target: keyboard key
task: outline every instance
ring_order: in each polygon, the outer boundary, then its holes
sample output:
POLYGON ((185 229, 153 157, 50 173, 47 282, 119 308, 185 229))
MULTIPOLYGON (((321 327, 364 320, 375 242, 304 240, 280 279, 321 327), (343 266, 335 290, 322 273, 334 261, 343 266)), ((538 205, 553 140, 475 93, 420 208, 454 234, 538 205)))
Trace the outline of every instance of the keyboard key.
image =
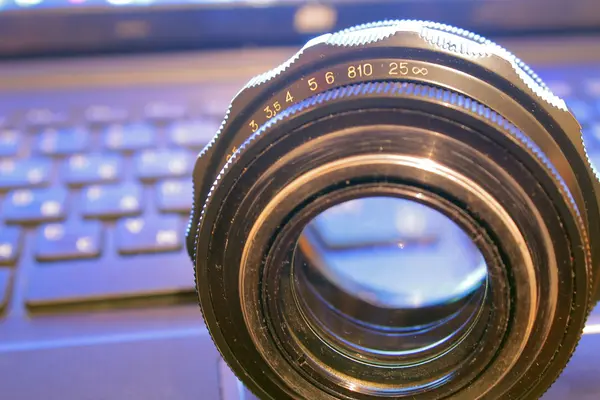
POLYGON ((141 179, 152 179, 190 175, 193 168, 194 159, 191 153, 183 150, 148 150, 136 155, 135 160, 135 165, 136 175, 141 179))
POLYGON ((417 203, 391 198, 375 198, 357 199, 343 203, 331 208, 314 219, 311 225, 324 246, 329 249, 348 249, 373 246, 396 246, 400 243, 415 245, 430 245, 435 243, 442 228, 449 223, 439 214, 434 214, 427 208, 417 203))
POLYGON ((0 129, 0 157, 6 157, 13 156, 17 153, 18 149, 18 131, 11 129, 0 129))
POLYGON ((158 122, 162 122, 176 120, 181 119, 185 117, 187 113, 187 107, 181 104, 172 103, 156 102, 145 105, 144 113, 147 119, 158 122))
POLYGON ((147 253, 154 252, 173 251, 181 249, 183 245, 183 231, 181 221, 179 216, 170 215, 168 216, 155 216, 139 218, 130 218, 118 221, 116 233, 118 249, 121 254, 128 254, 147 253))
POLYGON ((142 123, 133 123, 128 125, 116 124, 108 126, 104 133, 103 142, 105 147, 112 150, 131 151, 155 146, 156 138, 156 132, 154 127, 148 124, 142 123))
POLYGON ((18 227, 10 226, 2 226, 0 229, 0 265, 13 265, 17 262, 20 251, 21 243, 21 231, 18 227))
POLYGON ((4 199, 2 210, 4 218, 8 223, 31 223, 61 220, 65 218, 66 211, 67 191, 62 188, 51 188, 49 189, 23 189, 12 192, 4 199))
MULTIPOLYGON (((195 296, 193 269, 184 251, 166 253, 142 254, 131 257, 115 257, 106 262, 102 259, 75 260, 47 265, 41 265, 28 271, 25 301, 28 308, 35 310, 43 309, 48 310, 58 306, 74 306, 81 307, 82 304, 95 302, 108 303, 121 300, 159 298, 181 296, 193 303, 195 296)), ((107 231, 104 235, 108 238, 107 231)))
POLYGON ((63 129, 47 129, 41 132, 35 139, 35 148, 38 153, 49 155, 62 155, 85 151, 89 144, 89 133, 85 130, 78 128, 65 128, 63 129))
POLYGON ((127 216, 139 214, 142 210, 142 189, 140 185, 132 183, 127 183, 122 185, 99 185, 88 187, 83 194, 83 212, 84 216, 89 217, 109 218, 123 216, 127 216))
POLYGON ((42 185, 48 182, 50 175, 51 162, 46 159, 39 159, 33 158, 25 160, 16 160, 8 159, 0 160, 0 190, 5 189, 17 188, 42 185))
POLYGON ((181 179, 179 180, 169 180, 161 182, 157 187, 157 202, 159 210, 163 212, 172 212, 187 213, 191 210, 193 199, 193 185, 191 179, 181 179))
POLYGON ((122 160, 120 155, 112 153, 104 154, 90 154, 86 155, 82 154, 73 155, 65 162, 63 171, 66 182, 72 185, 78 185, 95 183, 110 182, 118 180, 121 169, 121 164, 122 160))
POLYGON ((129 114, 128 110, 121 108, 116 108, 108 106, 100 105, 95 105, 89 107, 84 111, 85 117, 88 122, 92 124, 107 124, 124 122, 129 118, 129 114))
POLYGON ((169 134, 171 142, 179 146, 187 147, 196 149, 204 147, 213 137, 218 132, 219 124, 216 120, 204 119, 198 119, 200 120, 188 121, 181 121, 172 125, 169 130, 169 134))
POLYGON ((69 118, 67 113, 60 111, 56 111, 48 109, 32 109, 25 113, 25 121, 28 126, 32 128, 40 128, 44 127, 62 125, 68 122, 69 118))
POLYGON ((12 271, 7 268, 0 268, 0 312, 4 311, 8 305, 10 294, 11 289, 12 271))
POLYGON ((78 222, 64 224, 60 223, 42 225, 38 229, 35 247, 35 256, 38 261, 49 261, 91 258, 99 256, 101 251, 102 232, 102 228, 100 223, 96 221, 76 221, 78 222))

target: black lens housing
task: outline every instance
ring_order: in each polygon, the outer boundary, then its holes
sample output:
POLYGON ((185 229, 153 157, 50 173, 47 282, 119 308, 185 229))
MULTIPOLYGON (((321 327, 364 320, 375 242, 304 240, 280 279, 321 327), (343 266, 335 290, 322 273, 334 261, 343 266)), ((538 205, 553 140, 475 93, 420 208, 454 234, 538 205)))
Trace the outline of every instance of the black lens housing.
MULTIPOLYGON (((281 67, 251 81, 235 99, 218 135, 199 157, 194 174, 195 196, 187 246, 195 263, 197 287, 205 321, 220 352, 241 380, 261 398, 283 399, 370 398, 538 398, 563 370, 579 339, 597 287, 599 225, 598 182, 586 158, 578 124, 563 105, 528 68, 503 49, 467 32, 436 24, 407 21, 369 25, 317 39, 281 67), (438 210, 460 225, 481 250, 488 267, 488 281, 475 310, 466 314, 454 336, 435 329, 414 333, 415 340, 437 334, 451 339, 410 355, 387 354, 373 355, 351 346, 332 331, 336 323, 319 331, 299 296, 293 260, 294 247, 304 227, 314 217, 333 204, 368 195, 382 195, 413 199, 438 210)), ((379 340, 375 329, 352 326, 359 334, 379 340)))

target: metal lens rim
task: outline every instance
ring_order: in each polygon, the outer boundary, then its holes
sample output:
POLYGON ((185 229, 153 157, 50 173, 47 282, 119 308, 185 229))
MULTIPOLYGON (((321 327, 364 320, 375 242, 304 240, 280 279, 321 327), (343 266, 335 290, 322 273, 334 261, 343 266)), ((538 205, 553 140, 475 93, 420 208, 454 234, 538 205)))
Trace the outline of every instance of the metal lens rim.
MULTIPOLYGON (((476 288, 450 304, 431 305, 412 309, 406 308, 384 308, 373 305, 346 292, 327 280, 318 270, 301 267, 305 260, 297 244, 290 259, 285 261, 291 265, 289 277, 280 277, 292 281, 292 295, 302 316, 327 345, 334 346, 337 350, 359 362, 393 366, 421 363, 446 353, 461 343, 482 315, 484 304, 489 293, 489 285, 486 266, 486 276, 476 288), (401 341, 415 344, 398 351, 398 346, 401 341), (321 288, 326 287, 326 292, 315 289, 313 279, 317 280, 321 288), (378 320, 372 316, 381 316, 378 320)), ((392 198, 404 199, 417 202, 440 212, 449 219, 460 218, 462 223, 473 224, 463 213, 445 199, 421 189, 394 184, 392 198)), ((368 188, 355 187, 351 192, 358 193, 357 197, 336 196, 335 203, 330 199, 324 200, 332 207, 346 201, 367 197, 365 191, 379 188, 375 184, 368 188)))
MULTIPOLYGON (((337 387, 351 387, 353 391, 359 390, 364 393, 368 393, 374 395, 391 395, 394 393, 397 395, 409 395, 418 391, 422 391, 425 389, 433 389, 447 383, 451 379, 462 374, 457 374, 455 370, 447 371, 447 373, 442 372, 440 377, 436 379, 431 379, 427 382, 422 384, 417 384, 414 382, 406 382, 406 385, 388 385, 381 382, 377 383, 373 383, 369 376, 376 372, 370 369, 365 369, 360 372, 361 379, 349 377, 343 373, 340 375, 339 371, 335 371, 330 367, 343 359, 335 359, 330 362, 326 363, 329 367, 321 365, 318 369, 327 374, 325 381, 329 383, 336 382, 337 387)), ((496 321, 486 325, 482 331, 489 335, 495 336, 500 335, 494 339, 486 340, 477 340, 477 343, 488 350, 476 349, 469 354, 479 356, 478 362, 482 362, 489 357, 493 358, 496 351, 503 341, 502 337, 505 331, 508 315, 508 311, 505 307, 509 307, 510 300, 505 292, 503 294, 497 293, 500 297, 493 300, 495 312, 504 308, 502 313, 498 312, 496 316, 496 321), (481 357, 481 351, 483 351, 488 355, 485 357, 481 357), (504 301, 499 299, 504 297, 504 301)), ((262 272, 263 282, 261 292, 268 295, 264 296, 262 302, 269 298, 274 299, 278 298, 284 291, 273 286, 269 287, 269 282, 272 282, 274 278, 270 278, 268 268, 262 272)), ((295 356, 298 354, 303 354, 305 355, 310 353, 309 348, 315 346, 301 346, 296 349, 296 354, 289 358, 291 364, 296 362, 296 366, 299 364, 306 366, 315 367, 315 365, 310 365, 312 361, 307 358, 300 360, 295 356)), ((525 296, 520 303, 522 307, 528 304, 530 305, 524 309, 521 309, 521 318, 530 315, 535 306, 530 303, 534 295, 527 291, 522 293, 520 297, 525 296), (524 300, 528 298, 531 300, 524 300)), ((290 341, 284 330, 283 335, 275 334, 271 339, 280 346, 287 347, 290 341)), ((269 331, 277 330, 281 326, 289 325, 289 320, 284 323, 279 324, 275 321, 267 321, 269 331)), ((524 340, 528 335, 524 332, 519 332, 524 326, 511 330, 511 335, 515 340, 515 337, 520 337, 524 340)), ((497 280, 504 272, 505 267, 498 267, 494 274, 497 280)), ((462 354, 460 358, 463 364, 469 364, 470 359, 467 354, 462 354)), ((265 315, 272 315, 268 318, 273 320, 272 316, 276 314, 276 305, 274 310, 265 310, 265 315)), ((313 339, 315 337, 307 336, 311 331, 305 330, 298 335, 313 339)), ((276 241, 271 243, 272 247, 276 249, 284 247, 276 241)), ((509 285, 507 283, 498 286, 500 292, 507 289, 509 285)), ((366 170, 372 172, 376 170, 373 165, 365 166, 366 170)), ((521 277, 526 281, 535 280, 535 276, 530 276, 529 278, 521 277)), ((522 342, 518 340, 516 341, 506 341, 511 343, 511 346, 522 342)), ((285 224, 284 228, 287 228, 291 225, 289 219, 285 224)), ((271 265, 272 260, 267 259, 265 266, 271 265)), ((281 276, 281 271, 272 272, 276 276, 281 276)), ((374 155, 373 157, 381 160, 381 155, 374 155)), ((350 171, 345 167, 347 173, 351 174, 357 171, 350 171)), ((271 214, 266 208, 264 211, 265 215, 271 214)), ((291 238, 287 238, 283 243, 289 243, 291 238)), ((292 311, 288 309, 282 314, 288 314, 292 311)), ((290 299, 283 299, 282 302, 293 301, 290 299)), ((295 326, 295 329, 302 329, 302 327, 295 326)), ((273 264, 280 265, 279 260, 273 264)), ((289 192, 282 195, 288 197, 289 192)), ((396 164, 395 168, 389 167, 396 170, 398 169, 396 164)), ((318 339, 317 341, 321 345, 323 344, 318 339)), ((529 267, 529 272, 534 272, 529 267)), ((259 221, 257 225, 263 225, 259 221)), ((300 233, 296 228, 296 234, 300 233)), ((289 353, 289 349, 283 353, 289 353)), ((310 375, 309 379, 315 377, 310 375)), ((297 342, 294 339, 290 342, 297 342)), ((491 265, 490 260, 487 265, 491 265)), ((322 385, 314 384, 318 387, 322 385)), ((497 261, 500 257, 496 256, 497 261)), ((256 346, 260 347, 259 342, 256 346)), ((444 368, 435 368, 441 370, 444 368)), ((304 220, 304 223, 309 222, 304 220)), ((252 252, 258 249, 253 249, 252 252)), ((292 338, 297 335, 292 335, 292 338)))

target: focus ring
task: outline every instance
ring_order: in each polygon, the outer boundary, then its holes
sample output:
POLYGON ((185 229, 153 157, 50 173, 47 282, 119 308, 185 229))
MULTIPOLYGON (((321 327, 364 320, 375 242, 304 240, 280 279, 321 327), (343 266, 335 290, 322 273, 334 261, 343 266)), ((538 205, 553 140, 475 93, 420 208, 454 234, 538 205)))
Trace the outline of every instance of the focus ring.
MULTIPOLYGON (((441 100, 450 104, 458 106, 467 114, 481 118, 498 127, 524 145, 531 153, 548 171, 555 180, 577 216, 579 226, 584 227, 580 212, 569 189, 547 157, 535 143, 512 123, 496 112, 468 97, 461 94, 437 87, 409 82, 393 81, 386 82, 369 82, 337 88, 322 93, 290 107, 264 124, 237 149, 229 159, 217 176, 210 189, 199 216, 198 229, 201 224, 205 210, 210 200, 212 193, 223 175, 232 163, 238 158, 240 153, 258 137, 264 135, 275 125, 284 120, 291 118, 297 113, 305 109, 316 106, 321 106, 330 101, 341 98, 356 96, 364 96, 375 93, 388 95, 441 100)), ((585 229, 581 230, 586 246, 586 253, 589 254, 589 242, 585 229)), ((591 259, 589 259, 587 264, 591 266, 591 259)))

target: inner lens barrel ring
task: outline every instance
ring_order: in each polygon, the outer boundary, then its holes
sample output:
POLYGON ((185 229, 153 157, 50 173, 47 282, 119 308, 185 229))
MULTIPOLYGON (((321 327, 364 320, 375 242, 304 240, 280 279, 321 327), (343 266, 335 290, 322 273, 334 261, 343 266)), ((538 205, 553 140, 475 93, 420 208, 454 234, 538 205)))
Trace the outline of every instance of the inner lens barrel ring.
MULTIPOLYGON (((478 333, 467 336, 470 343, 462 342, 460 347, 444 346, 432 349, 424 359, 414 356, 412 366, 405 365, 402 369, 391 370, 387 368, 380 370, 373 364, 366 364, 370 358, 363 355, 363 361, 351 367, 352 363, 346 362, 333 351, 327 351, 327 357, 318 357, 324 352, 322 343, 317 336, 311 336, 311 328, 306 323, 296 323, 302 319, 295 310, 288 305, 295 303, 290 291, 290 273, 286 268, 289 264, 276 255, 286 250, 296 236, 285 238, 285 231, 302 230, 303 224, 297 225, 293 219, 286 222, 281 241, 276 240, 271 247, 275 253, 272 258, 267 258, 263 275, 263 293, 277 293, 277 296, 266 296, 273 301, 264 313, 269 316, 280 343, 292 357, 302 357, 302 353, 310 355, 301 363, 310 367, 311 361, 320 360, 324 365, 316 365, 316 370, 326 371, 335 365, 337 371, 356 371, 355 374, 348 375, 329 376, 320 383, 324 385, 333 380, 343 387, 347 382, 353 382, 355 391, 373 395, 392 394, 399 396, 416 394, 425 390, 431 391, 431 395, 451 392, 459 382, 448 382, 456 375, 463 377, 479 373, 496 354, 504 336, 509 312, 507 308, 510 302, 509 297, 504 293, 505 299, 495 291, 500 287, 506 289, 510 286, 506 278, 501 279, 505 266, 486 257, 494 279, 490 284, 493 297, 489 298, 488 306, 493 303, 496 308, 491 316, 484 315, 477 326, 472 329, 478 333), (385 385, 385 377, 389 380, 392 376, 397 376, 395 381, 403 381, 405 385, 385 385), (444 383, 444 389, 437 393, 432 389, 444 383), (295 342, 299 344, 296 349, 291 349, 289 345, 295 342), (422 379, 424 370, 428 379, 422 379), (281 330, 279 326, 288 328, 281 330), (279 280, 281 286, 276 285, 279 280)), ((374 163, 364 167, 363 173, 384 174, 374 163)), ((349 176, 361 176, 359 170, 345 166, 345 173, 349 176)), ((305 221, 316 214, 306 207, 300 217, 305 221)), ((518 337, 527 336, 525 332, 517 333, 513 330, 511 341, 518 342, 518 337)), ((332 201, 322 192, 318 199, 326 204, 332 201)), ((368 193, 367 189, 354 182, 355 190, 368 193)), ((518 296, 521 308, 526 302, 525 298, 513 292, 512 296, 518 296)), ((396 166, 396 174, 407 173, 396 166)), ((311 179, 312 185, 320 185, 315 179, 311 179)), ((256 254, 258 249, 254 247, 249 253, 256 254)), ((331 177, 323 177, 324 180, 336 180, 331 177)), ((389 357, 388 363, 392 362, 393 357, 389 357)), ((386 180, 391 180, 391 176, 386 176, 386 180)), ((476 205, 472 203, 473 209, 477 209, 476 205)), ((343 181, 343 176, 337 177, 343 181)), ((518 308, 512 313, 518 313, 518 308)))
MULTIPOLYGON (((349 126, 358 125, 365 124, 363 125, 374 124, 379 123, 385 121, 385 118, 383 119, 379 117, 373 119, 372 121, 368 120, 364 120, 365 116, 363 113, 362 117, 361 122, 357 122, 356 120, 348 121, 349 126)), ((395 117, 397 120, 401 120, 405 123, 409 125, 417 126, 420 124, 416 121, 412 120, 409 118, 407 119, 405 114, 399 117, 400 111, 394 110, 396 112, 395 117)), ((278 151, 290 151, 289 149, 293 149, 306 140, 299 140, 297 144, 292 144, 288 142, 284 147, 288 149, 286 150, 281 149, 278 151)), ((271 159, 277 159, 281 158, 283 153, 280 153, 280 156, 273 153, 265 156, 264 160, 271 159)), ((219 309, 222 307, 228 307, 228 309, 231 309, 231 317, 235 317, 235 308, 238 307, 230 303, 230 306, 220 306, 219 309)), ((226 265, 231 266, 235 265, 237 262, 232 259, 227 262, 226 265)), ((303 393, 310 398, 310 395, 302 390, 306 388, 297 388, 295 389, 300 390, 296 393, 303 393)), ((255 181, 261 177, 263 173, 258 173, 258 175, 253 178, 247 177, 247 179, 252 179, 255 181)), ((550 287, 553 285, 548 282, 544 283, 545 277, 540 284, 542 284, 546 287, 550 287)), ((215 240, 224 240, 224 238, 220 236, 218 232, 215 231, 216 236, 217 235, 215 240)), ((223 216, 224 220, 229 222, 230 220, 233 225, 234 221, 229 217, 223 216)), ((432 120, 431 116, 427 116, 427 124, 431 127, 431 120, 432 120)), ((247 168, 249 165, 247 161, 240 163, 244 166, 240 168, 247 168)), ((229 268, 228 273, 236 274, 233 268, 229 268)), ((261 203, 256 203, 255 199, 253 199, 252 202, 255 206, 261 203)), ((552 212, 552 207, 553 206, 549 207, 547 212, 552 212)), ((217 261, 217 264, 223 265, 223 261, 217 261)), ((569 247, 568 244, 564 247, 568 250, 569 247)), ((511 169, 510 165, 505 167, 508 169, 511 169)), ((515 174, 520 178, 523 178, 519 174, 515 174)), ((570 290, 570 287, 566 287, 565 290, 570 290)), ((472 133, 466 133, 463 135, 472 134, 472 133)), ((310 135, 306 137, 311 137, 315 135, 310 135)), ((542 275, 544 274, 544 271, 541 271, 542 275)), ((239 330, 239 321, 237 327, 239 330)), ((238 173, 242 173, 241 169, 238 173)), ((564 269, 561 271, 566 273, 564 269)), ((232 241, 237 242, 237 239, 232 241)), ((535 180, 531 181, 535 183, 535 180)), ((250 221, 253 218, 249 218, 250 221)), ((243 299, 242 302, 246 302, 243 299)), ((457 133, 455 136, 460 134, 457 133)), ((236 318, 231 318, 233 320, 236 318)), ((240 223, 239 221, 238 219, 238 223, 240 223)), ((244 323, 242 320, 242 324, 244 323)), ((238 336, 238 340, 240 340, 239 338, 238 336)), ((314 394, 319 392, 315 392, 314 394)), ((233 207, 236 209, 238 208, 233 207)), ((260 386, 264 387, 263 385, 260 386)), ((301 165, 303 164, 298 164, 301 165)), ((263 172, 264 174, 264 169, 263 172)), ((249 228, 244 228, 247 229, 249 228)), ((239 359, 239 354, 238 357, 239 359)))
MULTIPOLYGON (((402 373, 408 383, 412 374, 420 372, 424 368, 428 368, 429 372, 428 376, 432 381, 430 386, 434 386, 443 382, 447 383, 448 378, 445 374, 456 371, 457 365, 470 363, 470 356, 478 356, 482 358, 486 356, 480 348, 484 344, 497 344, 500 338, 492 339, 493 334, 486 331, 491 323, 494 327, 498 327, 498 320, 487 314, 482 316, 477 326, 473 327, 470 320, 463 329, 458 329, 457 338, 452 338, 447 342, 443 342, 429 349, 417 352, 411 356, 403 355, 399 357, 387 356, 388 367, 392 366, 393 362, 405 364, 402 373), (459 342, 463 347, 451 355, 447 354, 453 351, 459 342), (482 336, 487 333, 486 339, 491 339, 486 342, 482 336), (467 333, 470 335, 468 340, 464 340, 467 333), (428 362, 427 366, 416 365, 428 362), (439 359, 432 363, 434 358, 439 359)), ((298 314, 296 310, 291 310, 289 305, 294 301, 289 290, 294 288, 289 282, 282 282, 278 289, 274 289, 271 278, 267 277, 265 291, 280 290, 280 304, 272 305, 279 308, 280 317, 286 321, 285 325, 291 331, 289 336, 284 333, 281 341, 284 345, 293 341, 302 342, 305 337, 309 335, 304 327, 299 327, 295 320, 298 314), (299 332, 293 332, 296 328, 299 332)), ((367 185, 363 185, 346 191, 341 189, 335 194, 349 196, 361 193, 371 193, 367 185)), ((384 187, 380 184, 369 185, 374 193, 392 193, 398 188, 390 184, 390 187, 384 187)), ((293 279, 293 271, 283 270, 272 268, 270 272, 272 276, 280 276, 284 280, 293 279)), ((373 357, 363 352, 355 359, 359 362, 369 364, 373 363, 373 357)), ((316 341, 312 344, 304 341, 307 353, 314 353, 320 344, 316 341)), ((374 374, 369 374, 368 368, 357 373, 357 377, 374 379, 374 374)), ((286 263, 279 263, 276 254, 273 259, 268 261, 268 265, 290 265, 286 263)), ((276 242, 272 248, 276 251, 285 247, 276 242)), ((294 220, 285 225, 293 230, 294 220)), ((494 300, 497 305, 502 304, 497 295, 494 300)), ((278 310, 272 310, 267 313, 272 316, 278 310)), ((413 381, 411 387, 419 386, 417 381, 413 381)), ((385 391, 385 385, 381 386, 380 391, 385 391)), ((488 306, 492 302, 492 298, 488 298, 488 306)), ((274 321, 273 325, 276 330, 278 325, 274 321)), ((329 342, 335 345, 337 341, 333 340, 329 342)), ((404 394, 410 394, 408 387, 404 394)), ((307 323, 307 327, 314 326, 313 324, 307 323)), ((476 312, 480 311, 478 302, 476 312)), ((423 384, 421 390, 429 385, 423 384)), ((359 382, 355 382, 356 386, 360 386, 359 382)), ((340 382, 345 382, 349 379, 344 379, 340 382)), ((398 390, 398 395, 403 391, 398 390)), ((355 353, 359 352, 354 349, 355 353)))
MULTIPOLYGON (((483 303, 488 297, 488 285, 487 278, 473 291, 452 302, 412 308, 382 308, 366 302, 342 290, 315 268, 302 268, 312 263, 297 246, 291 259, 279 261, 276 255, 269 264, 291 265, 289 278, 295 282, 289 287, 302 315, 323 338, 325 342, 336 343, 337 348, 350 357, 356 357, 357 361, 397 365, 409 365, 436 357, 456 346, 472 328, 474 323, 481 316, 483 303), (405 342, 406 350, 398 350, 400 342, 405 342), (358 337, 360 346, 353 342, 358 337), (320 290, 316 290, 315 283, 319 285, 320 290)), ((467 224, 474 225, 461 210, 436 195, 426 195, 423 189, 410 188, 397 184, 389 187, 381 183, 368 185, 364 184, 342 189, 321 198, 314 204, 303 209, 303 220, 314 213, 310 211, 320 205, 343 204, 342 199, 367 198, 371 195, 381 195, 385 193, 395 197, 407 199, 423 204, 431 204, 467 224)), ((470 226, 468 230, 472 236, 484 235, 483 230, 470 226)), ((273 247, 275 251, 286 247, 277 242, 273 247)), ((282 296, 282 307, 288 300, 288 296, 282 296)), ((288 271, 274 273, 284 276, 288 271)))
MULTIPOLYGON (((276 263, 274 264, 278 264, 280 263, 276 263)), ((369 137, 371 137, 370 135, 369 137)), ((314 185, 314 182, 313 183, 314 185)), ((288 223, 289 225, 289 222, 288 223)))

